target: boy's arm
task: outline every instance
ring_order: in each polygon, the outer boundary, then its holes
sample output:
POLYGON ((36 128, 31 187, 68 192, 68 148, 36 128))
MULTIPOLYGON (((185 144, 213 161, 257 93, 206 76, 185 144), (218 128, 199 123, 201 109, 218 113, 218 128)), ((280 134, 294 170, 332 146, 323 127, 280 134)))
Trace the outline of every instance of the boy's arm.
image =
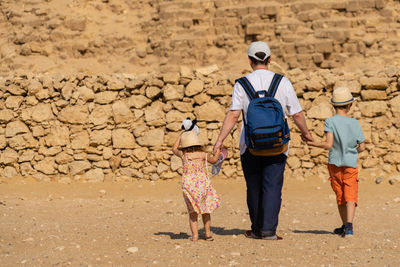
POLYGON ((176 141, 173 146, 172 151, 176 156, 182 157, 183 153, 182 152, 179 148, 179 147, 181 136, 182 133, 180 133, 176 141))
POLYGON ((218 160, 219 157, 221 153, 221 149, 219 148, 218 147, 216 153, 212 156, 209 154, 207 158, 207 161, 212 164, 215 164, 218 160))
POLYGON ((361 142, 363 143, 358 144, 357 148, 357 152, 360 153, 364 151, 365 149, 365 142, 361 142))
POLYGON ((322 142, 317 142, 313 141, 311 142, 307 142, 308 145, 319 147, 324 149, 328 150, 332 147, 333 143, 333 133, 331 132, 327 132, 325 133, 326 137, 326 140, 322 142))

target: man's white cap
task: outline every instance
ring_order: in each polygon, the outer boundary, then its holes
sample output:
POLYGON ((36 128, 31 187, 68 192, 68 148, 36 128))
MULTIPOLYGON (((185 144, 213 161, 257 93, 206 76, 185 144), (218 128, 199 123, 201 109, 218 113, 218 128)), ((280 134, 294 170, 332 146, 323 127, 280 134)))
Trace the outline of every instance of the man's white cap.
POLYGON ((271 54, 271 52, 269 47, 266 42, 258 41, 256 42, 251 43, 248 49, 248 56, 252 57, 258 60, 263 61, 267 59, 271 54), (255 55, 259 52, 263 52, 265 54, 264 58, 261 58, 255 55))

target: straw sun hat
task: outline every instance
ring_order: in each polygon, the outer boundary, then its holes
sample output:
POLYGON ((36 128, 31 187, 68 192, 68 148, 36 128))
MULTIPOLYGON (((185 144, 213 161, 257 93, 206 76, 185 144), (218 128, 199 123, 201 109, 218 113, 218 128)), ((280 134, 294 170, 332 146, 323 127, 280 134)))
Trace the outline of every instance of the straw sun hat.
POLYGON ((331 100, 331 104, 335 106, 343 106, 351 103, 355 101, 357 99, 353 98, 353 97, 348 87, 339 87, 333 91, 333 94, 331 100))
POLYGON ((182 133, 181 137, 180 146, 181 148, 185 148, 193 146, 201 146, 201 143, 199 139, 197 134, 193 131, 189 131, 182 133))

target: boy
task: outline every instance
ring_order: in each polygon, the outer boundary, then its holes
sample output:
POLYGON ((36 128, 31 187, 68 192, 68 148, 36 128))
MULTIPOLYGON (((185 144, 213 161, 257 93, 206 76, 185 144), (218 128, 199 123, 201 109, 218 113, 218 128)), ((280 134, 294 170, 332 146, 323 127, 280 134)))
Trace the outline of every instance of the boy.
POLYGON ((354 100, 349 89, 345 87, 341 87, 334 90, 331 102, 335 109, 336 114, 325 121, 325 128, 326 140, 323 142, 307 142, 308 145, 319 147, 329 150, 328 170, 330 175, 331 186, 336 195, 339 213, 343 223, 341 227, 334 229, 334 234, 338 234, 344 237, 349 237, 353 235, 353 220, 357 204, 358 186, 358 174, 357 163, 358 153, 365 151, 365 139, 359 123, 356 119, 349 117, 348 114, 354 100))

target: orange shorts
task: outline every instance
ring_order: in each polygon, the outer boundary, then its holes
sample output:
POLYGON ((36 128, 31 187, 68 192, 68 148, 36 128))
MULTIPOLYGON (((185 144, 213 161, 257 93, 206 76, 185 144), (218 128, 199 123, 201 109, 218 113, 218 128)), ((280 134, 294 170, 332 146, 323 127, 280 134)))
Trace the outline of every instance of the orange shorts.
POLYGON ((342 166, 344 167, 338 167, 332 164, 328 164, 328 169, 330 176, 329 180, 331 181, 331 186, 333 190, 336 194, 337 204, 340 205, 345 205, 349 201, 355 202, 356 207, 357 206, 358 192, 358 169, 350 167, 342 166))

